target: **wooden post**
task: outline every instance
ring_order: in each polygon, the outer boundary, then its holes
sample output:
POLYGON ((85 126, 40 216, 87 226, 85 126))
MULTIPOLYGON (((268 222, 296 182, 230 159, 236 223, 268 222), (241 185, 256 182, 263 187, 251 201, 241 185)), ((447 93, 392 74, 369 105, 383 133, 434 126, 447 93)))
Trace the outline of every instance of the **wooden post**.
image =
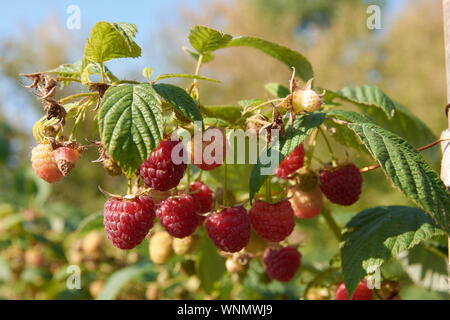
MULTIPOLYGON (((450 0, 443 0, 444 30, 445 43, 446 65, 447 91, 447 103, 450 104, 450 0)), ((448 189, 450 186, 450 141, 441 142, 441 147, 443 154, 442 162, 441 167, 441 177, 448 189)), ((450 297, 450 235, 448 241, 448 291, 450 297)), ((450 139, 450 117, 447 113, 448 125, 448 129, 443 132, 440 139, 450 139)))

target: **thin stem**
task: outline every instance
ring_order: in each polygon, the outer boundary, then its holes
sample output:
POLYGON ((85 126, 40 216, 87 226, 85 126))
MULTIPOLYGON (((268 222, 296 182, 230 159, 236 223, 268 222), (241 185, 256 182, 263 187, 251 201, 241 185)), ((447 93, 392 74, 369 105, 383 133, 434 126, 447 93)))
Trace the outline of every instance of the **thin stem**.
POLYGON ((250 109, 244 110, 242 114, 243 115, 245 115, 247 113, 252 112, 266 105, 277 102, 284 100, 280 98, 276 98, 278 99, 273 99, 260 104, 250 109))
MULTIPOLYGON (((190 95, 195 89, 195 96, 197 100, 199 99, 198 84, 198 80, 196 79, 194 79, 190 90, 189 93, 190 95)), ((195 75, 199 75, 199 74, 203 59, 203 55, 201 53, 199 56, 195 70, 195 75)))
POLYGON ((115 86, 121 84, 140 84, 140 82, 131 80, 120 80, 118 81, 117 81, 113 83, 112 82, 112 86, 115 86))
POLYGON ((132 179, 133 178, 129 177, 127 179, 127 186, 128 184, 127 190, 127 194, 130 195, 132 194, 132 179))
MULTIPOLYGON (((450 139, 439 139, 429 144, 424 146, 417 149, 418 152, 423 151, 432 147, 444 141, 449 141, 450 139)), ((380 164, 375 164, 377 165, 368 166, 360 169, 360 172, 363 173, 379 168, 380 168, 380 164)))
POLYGON ((77 82, 81 83, 81 80, 79 79, 68 77, 59 77, 55 79, 60 82, 61 81, 68 81, 77 82))
POLYGON ((336 237, 339 242, 341 241, 342 237, 342 233, 340 228, 335 221, 330 212, 327 208, 323 207, 322 208, 321 213, 330 228, 336 237))
POLYGON ((312 160, 314 157, 314 151, 317 144, 317 139, 318 129, 316 129, 311 136, 310 139, 309 146, 310 144, 310 149, 307 155, 307 159, 306 168, 310 168, 311 166, 312 160))
POLYGON ((225 160, 224 163, 224 179, 223 190, 224 188, 223 195, 223 205, 225 208, 227 204, 227 200, 228 192, 227 194, 228 186, 227 178, 228 170, 228 166, 225 160))
POLYGON ((191 165, 189 164, 187 164, 187 188, 189 189, 191 182, 191 165))
POLYGON ((105 83, 105 78, 104 67, 103 62, 100 62, 101 75, 102 83, 105 83))
POLYGON ((66 103, 72 100, 74 100, 78 98, 87 97, 97 97, 99 94, 96 92, 92 92, 94 93, 82 93, 69 96, 68 96, 64 98, 59 100, 59 103, 62 104, 66 103))
POLYGON ((69 138, 69 141, 72 141, 76 132, 77 126, 78 128, 79 123, 81 120, 83 118, 86 107, 89 103, 86 103, 82 106, 81 106, 78 114, 74 124, 71 131, 69 138))
POLYGON ((265 200, 270 203, 272 202, 272 197, 271 186, 271 182, 270 175, 266 180, 266 191, 265 200))
POLYGON ((335 166, 337 165, 337 162, 334 153, 328 140, 322 128, 320 127, 319 126, 319 130, 325 141, 330 154, 331 159, 332 161, 332 165, 335 166))

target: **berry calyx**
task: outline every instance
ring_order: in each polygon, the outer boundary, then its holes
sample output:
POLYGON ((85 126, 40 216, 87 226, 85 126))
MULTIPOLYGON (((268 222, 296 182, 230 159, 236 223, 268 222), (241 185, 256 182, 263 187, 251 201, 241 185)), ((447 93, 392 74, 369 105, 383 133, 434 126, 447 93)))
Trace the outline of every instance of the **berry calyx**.
POLYGON ((279 177, 283 179, 289 179, 290 175, 302 167, 304 163, 304 158, 305 154, 303 145, 302 144, 297 147, 281 162, 280 166, 276 169, 275 174, 279 177))
POLYGON ((51 145, 45 143, 41 143, 32 149, 32 153, 31 157, 32 167, 36 174, 42 179, 49 183, 53 183, 61 180, 64 176, 58 168, 57 163, 53 154, 53 149, 51 145))
POLYGON ((263 263, 267 274, 271 279, 282 282, 287 282, 292 279, 295 275, 301 264, 301 254, 294 248, 289 246, 279 249, 275 249, 267 248, 264 253, 263 258, 263 263))
POLYGON ((252 208, 249 210, 249 214, 252 227, 259 236, 264 239, 271 242, 279 242, 283 240, 292 233, 295 224, 294 217, 294 212, 290 202, 286 200, 273 204, 266 202, 257 200, 253 204, 252 208))
POLYGON ((167 191, 177 186, 182 178, 187 167, 185 160, 178 164, 175 164, 172 160, 172 151, 176 148, 175 152, 177 151, 181 152, 176 156, 184 157, 184 147, 180 140, 162 140, 157 148, 152 152, 147 160, 142 164, 138 170, 140 176, 148 187, 161 191, 167 191))
POLYGON ((313 90, 312 89, 312 79, 307 82, 305 88, 296 88, 292 94, 292 106, 295 112, 298 113, 303 111, 312 112, 318 110, 322 106, 323 102, 322 100, 323 94, 320 95, 313 90))
POLYGON ((230 207, 206 217, 205 226, 206 230, 209 237, 220 250, 228 252, 235 252, 239 251, 247 245, 249 241, 251 232, 250 219, 244 207, 230 207))
POLYGON ((196 212, 196 206, 194 198, 190 195, 182 195, 177 197, 172 197, 162 201, 156 211, 156 214, 160 220, 161 224, 170 235, 177 238, 183 238, 192 234, 199 224, 199 217, 196 212))
POLYGON ((323 199, 322 192, 319 186, 317 184, 312 190, 308 191, 303 191, 296 189, 290 189, 287 196, 291 197, 290 202, 294 211, 295 216, 301 219, 309 218, 313 218, 319 214, 321 210, 323 203, 323 199))
POLYGON ((111 198, 105 203, 104 210, 104 222, 105 230, 109 239, 115 247, 122 249, 132 249, 141 243, 154 224, 155 213, 152 199, 147 196, 142 196, 131 200, 111 198))
POLYGON ((313 171, 309 170, 305 168, 302 168, 298 173, 296 177, 297 179, 297 188, 301 191, 309 191, 313 190, 318 184, 319 180, 318 174, 313 171))
POLYGON ((323 193, 331 202, 345 206, 352 205, 358 200, 361 193, 363 179, 359 169, 354 164, 350 163, 351 164, 342 165, 337 167, 327 168, 323 169, 319 174, 320 182, 320 187, 323 193))
POLYGON ((58 167, 58 168, 64 177, 65 176, 72 171, 73 168, 75 168, 77 162, 79 157, 79 153, 78 149, 74 148, 66 147, 63 146, 53 150, 53 154, 58 167))
MULTIPOLYGON (((367 282, 364 280, 359 283, 353 295, 351 300, 372 300, 373 298, 372 290, 368 289, 367 282)), ((348 292, 346 288, 344 283, 343 282, 338 285, 338 286, 335 293, 335 300, 349 300, 348 296, 348 292)))
POLYGON ((188 145, 188 148, 190 155, 191 162, 197 167, 204 171, 210 171, 221 166, 226 158, 226 155, 228 144, 225 133, 221 129, 214 127, 210 127, 200 135, 194 135, 188 145))
POLYGON ((212 192, 209 187, 201 182, 197 181, 193 183, 192 183, 189 189, 189 191, 194 199, 196 204, 196 211, 199 213, 207 213, 211 211, 213 199, 212 196, 212 192))

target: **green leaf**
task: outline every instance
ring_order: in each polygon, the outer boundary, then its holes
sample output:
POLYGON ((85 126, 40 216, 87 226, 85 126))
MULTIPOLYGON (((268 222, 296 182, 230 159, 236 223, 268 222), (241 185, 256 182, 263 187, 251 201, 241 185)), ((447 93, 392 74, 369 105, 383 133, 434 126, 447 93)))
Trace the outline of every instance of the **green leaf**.
POLYGON ((151 81, 151 78, 153 74, 153 68, 147 67, 142 70, 142 75, 150 81, 151 81))
MULTIPOLYGON (((286 128, 286 134, 284 138, 279 139, 278 143, 272 142, 268 150, 264 149, 263 154, 267 154, 270 159, 271 159, 272 152, 276 152, 279 157, 279 163, 281 163, 287 155, 288 155, 308 137, 313 131, 316 128, 325 121, 325 113, 318 112, 316 113, 310 113, 302 114, 294 121, 294 125, 293 129, 290 125, 286 128)), ((253 167, 250 176, 249 184, 250 188, 249 195, 251 201, 264 183, 268 176, 272 174, 276 168, 271 168, 271 163, 264 164, 260 156, 257 162, 253 167), (262 174, 262 170, 268 171, 267 174, 262 174)))
POLYGON ((241 119, 242 115, 242 107, 234 105, 211 105, 207 106, 203 106, 202 108, 202 112, 209 117, 212 117, 222 119, 227 121, 234 122, 233 123, 241 119))
MULTIPOLYGON (((83 71, 85 74, 85 78, 91 74, 96 75, 100 75, 101 73, 100 65, 97 63, 90 63, 85 59, 83 60, 79 60, 72 64, 64 64, 52 70, 48 71, 48 73, 52 73, 57 74, 63 77, 68 77, 77 79, 81 80, 83 71), (90 67, 87 70, 86 67, 88 66, 90 67)), ((118 81, 118 78, 105 66, 103 66, 105 75, 113 82, 118 81)), ((89 81, 83 81, 86 83, 89 81)))
POLYGON ((203 124, 203 118, 198 106, 195 100, 183 89, 174 85, 163 83, 153 85, 154 90, 164 99, 180 114, 185 118, 193 122, 196 121, 201 121, 203 124))
POLYGON ((296 75, 306 82, 312 78, 313 78, 313 70, 311 65, 307 59, 302 55, 296 51, 281 45, 258 38, 245 36, 235 37, 227 43, 227 47, 232 47, 245 46, 255 48, 280 61, 286 65, 290 68, 295 67, 296 71, 296 75))
POLYGON ((348 126, 356 133, 372 155, 380 164, 386 174, 401 191, 411 200, 415 203, 420 206, 432 216, 447 233, 450 229, 449 219, 450 207, 450 199, 446 188, 439 176, 424 160, 422 156, 404 139, 376 125, 369 123, 355 123, 348 126))
POLYGON ((109 88, 104 95, 99 112, 99 128, 101 140, 105 143, 108 152, 112 157, 120 166, 127 175, 133 174, 136 170, 148 157, 151 151, 155 149, 162 137, 162 111, 161 102, 152 86, 148 84, 142 84, 138 85, 123 85, 109 88))
POLYGON ((210 78, 202 76, 189 74, 162 74, 156 78, 154 82, 156 82, 163 79, 174 78, 186 78, 193 79, 202 80, 220 83, 220 81, 210 78))
POLYGON ((361 142, 358 136, 350 129, 347 126, 339 124, 331 120, 325 119, 324 126, 326 127, 327 131, 334 140, 347 148, 352 148, 358 151, 367 153, 368 151, 361 142))
POLYGON ((150 278, 154 280, 156 277, 157 273, 155 272, 152 264, 148 262, 145 262, 129 266, 117 271, 110 276, 107 280, 104 287, 99 295, 96 300, 110 300, 115 299, 124 285, 134 280, 135 280, 145 276, 148 282, 150 278))
MULTIPOLYGON (((395 113, 393 117, 389 119, 384 112, 377 108, 360 107, 371 119, 372 119, 385 129, 397 134, 410 142, 416 148, 426 145, 438 139, 431 130, 418 118, 405 107, 394 101, 395 109, 395 113)), ((433 148, 423 152, 435 163, 440 157, 439 148, 433 148)))
POLYGON ((207 293, 210 293, 213 289, 216 282, 222 278, 225 272, 225 259, 218 254, 215 246, 206 235, 202 235, 202 236, 198 245, 196 263, 197 276, 199 277, 201 286, 207 293))
POLYGON ((196 25, 190 31, 188 38, 192 47, 196 49, 200 54, 208 53, 224 47, 229 43, 233 36, 207 27, 196 25))
MULTIPOLYGON (((200 54, 184 46, 183 45, 182 50, 183 50, 191 56, 192 56, 195 61, 198 61, 200 54)), ((214 59, 214 55, 210 53, 204 53, 202 59, 202 63, 207 63, 213 60, 214 59)))
POLYGON ((135 43, 134 38, 137 32, 137 28, 134 24, 120 23, 109 23, 104 21, 100 21, 94 26, 92 30, 89 38, 85 47, 84 56, 87 59, 93 62, 103 63, 110 60, 118 58, 125 58, 129 57, 136 58, 141 55, 141 48, 135 43))
POLYGON ((447 257, 445 253, 440 251, 428 243, 424 242, 405 253, 400 262, 408 275, 413 281, 414 283, 430 290, 448 292, 448 268, 447 257))
POLYGON ((371 107, 379 108, 385 113, 388 118, 392 118, 395 114, 395 104, 382 90, 375 86, 371 85, 365 85, 363 86, 347 87, 341 90, 333 92, 338 97, 356 104, 360 106, 371 107))
POLYGON ((341 246, 342 266, 345 284, 350 296, 353 294, 359 282, 363 279, 365 275, 373 273, 386 261, 396 256, 404 250, 410 249, 425 240, 428 240, 437 235, 442 235, 443 233, 436 225, 429 215, 417 208, 398 206, 381 206, 368 209, 361 212, 352 218, 346 226, 343 234, 343 238, 341 246))
POLYGON ((269 93, 275 97, 282 98, 284 98, 290 94, 290 92, 288 88, 284 86, 277 83, 267 83, 265 86, 265 88, 269 93))

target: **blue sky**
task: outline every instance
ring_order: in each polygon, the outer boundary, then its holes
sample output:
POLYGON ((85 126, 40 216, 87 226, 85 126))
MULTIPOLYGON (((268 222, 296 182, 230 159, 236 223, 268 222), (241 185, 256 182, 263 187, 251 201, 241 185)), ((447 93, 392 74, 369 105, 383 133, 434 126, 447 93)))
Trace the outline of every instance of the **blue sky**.
MULTIPOLYGON (((151 47, 151 32, 156 29, 162 24, 169 24, 181 18, 177 15, 176 7, 182 6, 201 10, 203 3, 211 0, 130 0, 126 1, 100 0, 47 0, 31 1, 10 1, 2 6, 2 19, 0 19, 0 38, 12 37, 24 27, 26 31, 34 28, 51 18, 59 18, 64 25, 68 17, 67 8, 72 5, 79 6, 81 13, 81 30, 69 30, 69 36, 83 42, 87 40, 91 28, 98 21, 102 20, 118 22, 131 22, 137 25, 139 30, 136 39, 137 43, 143 47, 143 56, 139 59, 129 59, 126 64, 119 60, 108 62, 108 66, 120 77, 126 77, 128 70, 139 70, 147 66, 153 67, 156 74, 180 71, 171 69, 167 62, 157 49, 151 47)), ((406 2, 406 0, 386 0, 387 6, 387 24, 393 18, 406 2)), ((17 97, 0 80, 0 95, 17 97)), ((186 30, 179 30, 188 34, 190 25, 195 25, 195 21, 185 22, 186 30)), ((82 48, 74 54, 73 61, 78 60, 82 54, 82 48)), ((34 114, 25 126, 31 126, 38 116, 34 114)), ((10 105, 3 106, 8 116, 12 109, 10 105)), ((17 98, 14 98, 12 105, 17 105, 17 98)), ((27 102, 19 97, 19 104, 27 102)), ((180 47, 188 44, 187 39, 185 43, 180 43, 180 47)), ((219 1, 232 1, 230 0, 215 0, 219 1)), ((3 101, 12 101, 10 98, 3 101)), ((368 5, 371 0, 367 0, 368 5)))

